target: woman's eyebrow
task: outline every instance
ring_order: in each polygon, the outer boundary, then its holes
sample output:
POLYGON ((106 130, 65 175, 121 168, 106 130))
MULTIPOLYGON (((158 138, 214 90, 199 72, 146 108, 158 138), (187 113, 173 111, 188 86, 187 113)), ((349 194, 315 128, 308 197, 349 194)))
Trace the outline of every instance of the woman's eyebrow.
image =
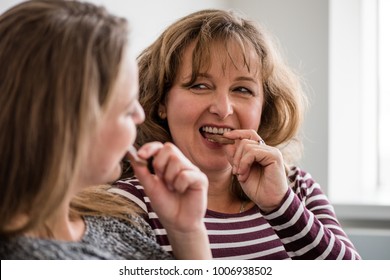
MULTIPOLYGON (((206 73, 199 73, 195 76, 205 78, 212 78, 212 76, 210 74, 206 73)), ((185 80, 190 80, 192 77, 192 73, 188 75, 181 77, 185 80)))
POLYGON ((198 76, 201 77, 208 78, 212 78, 212 76, 208 73, 198 73, 198 76))
POLYGON ((247 81, 255 83, 259 82, 258 81, 258 80, 251 77, 245 76, 238 76, 240 77, 236 77, 235 80, 238 81, 247 81))

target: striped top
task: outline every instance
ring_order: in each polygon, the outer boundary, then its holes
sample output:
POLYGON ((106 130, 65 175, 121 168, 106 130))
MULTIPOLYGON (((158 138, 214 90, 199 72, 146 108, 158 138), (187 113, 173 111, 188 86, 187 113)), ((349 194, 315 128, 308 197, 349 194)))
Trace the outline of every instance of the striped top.
MULTIPOLYGON (((338 222, 333 208, 317 183, 315 183, 309 174, 295 167, 289 172, 290 186, 280 206, 271 213, 265 214, 256 206, 241 213, 233 214, 228 214, 207 210, 204 220, 208 232, 213 258, 220 259, 360 259, 359 255, 338 222)), ((155 232, 157 240, 165 250, 172 252, 165 230, 159 221, 158 217, 151 207, 149 198, 145 194, 143 188, 135 177, 118 181, 111 191, 125 196, 140 206, 147 214, 146 219, 155 232)))

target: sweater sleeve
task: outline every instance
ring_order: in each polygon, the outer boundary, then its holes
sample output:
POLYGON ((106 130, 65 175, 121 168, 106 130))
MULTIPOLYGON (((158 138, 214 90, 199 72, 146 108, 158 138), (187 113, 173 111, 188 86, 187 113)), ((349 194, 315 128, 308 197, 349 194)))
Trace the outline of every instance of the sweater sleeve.
POLYGON ((267 220, 281 240, 289 256, 293 259, 350 259, 348 260, 360 259, 360 256, 342 228, 336 217, 333 206, 330 203, 318 184, 314 182, 309 174, 295 167, 291 171, 289 178, 291 183, 289 188, 280 206, 271 213, 264 214, 264 218, 267 220))

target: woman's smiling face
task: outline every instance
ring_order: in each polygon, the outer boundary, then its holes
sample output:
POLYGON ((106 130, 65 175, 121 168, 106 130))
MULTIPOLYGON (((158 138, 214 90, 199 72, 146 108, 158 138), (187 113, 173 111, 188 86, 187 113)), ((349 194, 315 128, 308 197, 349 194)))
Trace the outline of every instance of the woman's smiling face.
POLYGON ((225 130, 240 129, 249 129, 258 130, 260 123, 264 98, 261 74, 260 60, 253 48, 248 48, 249 51, 245 54, 247 62, 245 65, 244 56, 242 50, 236 43, 215 43, 210 46, 210 67, 201 70, 194 83, 188 86, 192 73, 192 54, 196 43, 192 43, 185 50, 174 82, 168 93, 165 106, 161 105, 160 109, 166 114, 173 141, 188 158, 204 172, 231 169, 221 145, 212 141, 206 136, 210 133, 222 134, 225 130))

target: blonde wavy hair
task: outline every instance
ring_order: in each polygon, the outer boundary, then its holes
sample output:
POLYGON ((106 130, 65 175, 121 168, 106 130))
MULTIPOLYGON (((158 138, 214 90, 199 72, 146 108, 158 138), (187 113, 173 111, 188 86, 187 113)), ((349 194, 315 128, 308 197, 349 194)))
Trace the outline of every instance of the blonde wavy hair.
MULTIPOLYGON (((74 1, 53 1, 39 0, 25 2, 13 7, 0 16, 0 160, 0 235, 9 236, 23 233, 32 229, 42 228, 47 220, 66 195, 77 173, 82 172, 80 163, 88 135, 95 129, 99 116, 112 97, 111 90, 118 74, 123 53, 128 43, 128 28, 126 20, 109 14, 105 9, 91 4, 74 1), (10 229, 9 225, 17 214, 29 217, 24 224, 10 229)), ((134 207, 130 206, 128 202, 106 191, 107 186, 90 187, 73 200, 71 215, 110 215, 123 218, 135 213, 134 207)))
POLYGON ((140 102, 145 111, 146 121, 138 127, 137 145, 141 145, 151 141, 172 142, 172 140, 167 121, 160 119, 158 113, 159 105, 164 104, 167 94, 175 79, 184 50, 192 43, 196 43, 192 55, 192 77, 189 84, 193 83, 201 70, 209 66, 210 48, 214 42, 232 42, 241 47, 244 62, 248 67, 247 49, 254 49, 258 56, 264 92, 264 102, 260 125, 258 132, 267 144, 280 148, 287 163, 294 163, 299 159, 301 147, 298 135, 303 117, 306 100, 299 77, 291 70, 283 60, 274 43, 267 33, 257 23, 242 17, 233 11, 215 10, 203 10, 188 15, 180 19, 168 27, 155 42, 143 51, 138 58, 140 81, 140 102))

